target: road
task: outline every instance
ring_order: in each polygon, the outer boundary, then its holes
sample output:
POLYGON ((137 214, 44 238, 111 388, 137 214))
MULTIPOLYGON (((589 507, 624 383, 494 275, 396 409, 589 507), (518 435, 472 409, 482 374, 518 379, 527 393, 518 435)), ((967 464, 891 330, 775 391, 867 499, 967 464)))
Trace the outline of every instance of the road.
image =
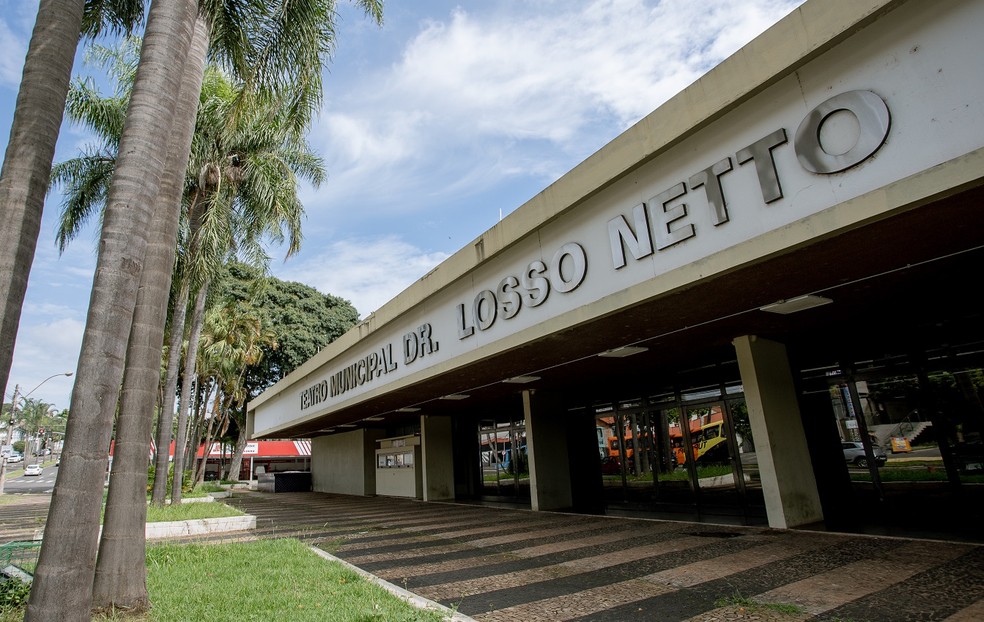
POLYGON ((8 474, 5 481, 4 489, 4 493, 13 494, 50 494, 53 490, 56 476, 58 471, 58 467, 51 465, 45 467, 42 476, 23 476, 23 465, 16 465, 18 469, 11 469, 8 465, 8 474), (20 474, 11 477, 11 473, 20 474))

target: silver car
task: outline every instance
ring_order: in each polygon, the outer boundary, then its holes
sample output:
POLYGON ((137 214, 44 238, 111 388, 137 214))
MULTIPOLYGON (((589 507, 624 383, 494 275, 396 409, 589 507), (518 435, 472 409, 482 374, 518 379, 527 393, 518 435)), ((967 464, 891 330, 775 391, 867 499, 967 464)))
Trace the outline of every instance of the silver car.
MULTIPOLYGON (((849 463, 861 468, 866 468, 868 465, 868 460, 862 442, 842 441, 842 448, 845 460, 849 463)), ((872 449, 876 463, 879 467, 884 465, 887 461, 887 456, 880 447, 873 445, 872 449)))

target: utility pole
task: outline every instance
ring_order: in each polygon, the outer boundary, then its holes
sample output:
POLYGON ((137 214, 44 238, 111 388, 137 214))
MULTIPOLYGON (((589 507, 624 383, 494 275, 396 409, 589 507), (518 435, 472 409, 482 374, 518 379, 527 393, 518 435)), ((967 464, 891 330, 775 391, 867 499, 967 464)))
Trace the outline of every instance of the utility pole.
MULTIPOLYGON (((4 442, 11 447, 11 452, 13 447, 12 440, 13 424, 15 418, 19 389, 19 384, 15 384, 15 387, 11 404, 10 415, 9 419, 5 422, 7 425, 7 435, 4 442)), ((3 494, 5 485, 6 469, 8 456, 5 452, 0 459, 0 495, 3 494)))

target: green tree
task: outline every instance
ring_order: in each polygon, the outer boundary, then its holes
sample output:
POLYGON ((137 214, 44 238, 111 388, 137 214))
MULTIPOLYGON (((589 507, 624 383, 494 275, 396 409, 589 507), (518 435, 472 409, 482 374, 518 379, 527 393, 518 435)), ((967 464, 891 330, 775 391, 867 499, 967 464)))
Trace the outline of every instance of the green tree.
POLYGON ((247 304, 256 309, 263 325, 272 327, 276 342, 276 347, 261 343, 262 355, 245 367, 241 382, 245 399, 232 412, 235 448, 229 470, 233 477, 238 474, 247 439, 245 425, 245 403, 284 377, 358 323, 358 312, 349 302, 336 296, 324 294, 312 287, 300 283, 283 281, 274 277, 264 275, 258 270, 241 263, 233 262, 227 265, 226 272, 218 282, 217 298, 223 305, 236 304, 247 304))
POLYGON ((56 423, 57 411, 53 411, 53 405, 39 399, 25 398, 18 404, 16 427, 22 430, 27 440, 23 450, 25 464, 32 462, 38 451, 43 449, 39 432, 51 430, 56 423))
POLYGON ((201 483, 204 477, 208 449, 213 439, 224 436, 234 420, 238 425, 240 436, 245 445, 244 427, 235 414, 242 411, 249 396, 246 381, 247 371, 261 361, 266 353, 276 351, 278 344, 274 333, 258 311, 245 301, 226 301, 225 305, 212 307, 206 314, 202 338, 201 354, 198 368, 200 377, 209 377, 217 388, 216 398, 211 420, 216 426, 210 424, 203 440, 206 451, 206 459, 202 460, 195 483, 201 483))
MULTIPOLYGON (((270 4, 269 27, 252 34, 257 43, 258 54, 251 57, 256 70, 246 74, 244 93, 248 94, 268 88, 279 94, 277 108, 278 123, 270 127, 298 144, 315 110, 320 106, 324 65, 334 44, 335 0, 282 0, 270 4)), ((174 411, 173 398, 176 392, 178 368, 187 307, 183 301, 188 300, 192 289, 192 277, 197 288, 191 327, 186 341, 191 351, 197 348, 210 275, 226 258, 221 235, 212 235, 201 225, 207 219, 190 211, 190 251, 185 262, 191 268, 184 277, 178 298, 174 304, 164 400, 157 436, 158 446, 167 446, 170 440, 170 418, 174 411), (209 253, 197 252, 203 246, 222 251, 209 253)), ((232 164, 232 173, 242 158, 231 152, 219 150, 220 159, 211 160, 212 165, 201 168, 203 179, 222 180, 224 165, 232 164)), ((255 236, 279 217, 271 211, 259 211, 246 224, 255 236)), ((193 352, 186 352, 181 395, 190 396, 196 358, 193 352)), ((182 404, 178 410, 176 448, 184 447, 189 404, 182 404)), ((355 0, 377 24, 382 20, 382 0, 355 0)), ((172 489, 172 502, 180 500, 183 451, 175 449, 175 485, 172 489)), ((155 479, 153 497, 154 503, 163 503, 164 486, 155 479)), ((297 238, 291 240, 288 255, 295 250, 297 238)), ((266 205, 282 207, 277 200, 266 205)), ((163 473, 159 457, 157 473, 163 473)), ((222 220, 216 217, 209 220, 221 224, 222 220)), ((215 234, 223 231, 220 227, 212 229, 215 234)))
POLYGON ((267 276, 245 264, 234 262, 229 264, 218 286, 219 298, 252 302, 276 333, 278 346, 276 350, 267 352, 259 363, 251 366, 250 398, 255 397, 311 358, 319 351, 358 323, 359 314, 349 301, 333 295, 325 294, 310 286, 296 282, 284 281, 271 276, 267 276))

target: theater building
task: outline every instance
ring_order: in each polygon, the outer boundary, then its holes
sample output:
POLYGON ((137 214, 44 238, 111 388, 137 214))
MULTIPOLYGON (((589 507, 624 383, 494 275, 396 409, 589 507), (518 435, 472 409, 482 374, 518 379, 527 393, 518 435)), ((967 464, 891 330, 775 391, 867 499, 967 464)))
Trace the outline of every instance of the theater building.
POLYGON ((625 513, 715 522, 903 533, 911 529, 981 539, 984 474, 984 335, 981 288, 984 255, 984 3, 972 1, 810 0, 430 272, 248 406, 251 438, 312 438, 311 470, 314 490, 357 495, 391 495, 443 501, 512 503, 538 511, 625 513))

